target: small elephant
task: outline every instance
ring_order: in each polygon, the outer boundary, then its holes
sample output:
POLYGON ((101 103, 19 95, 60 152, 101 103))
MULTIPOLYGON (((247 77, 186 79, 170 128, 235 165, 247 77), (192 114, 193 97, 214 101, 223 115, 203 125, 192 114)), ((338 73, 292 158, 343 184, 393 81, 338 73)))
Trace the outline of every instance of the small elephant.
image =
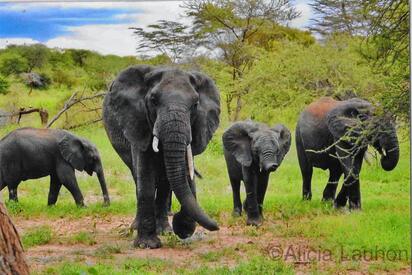
POLYGON ((364 100, 357 98, 339 101, 326 97, 313 102, 301 113, 296 129, 296 142, 298 158, 303 180, 303 198, 310 200, 312 196, 311 183, 313 166, 324 170, 328 169, 330 174, 328 182, 323 192, 323 201, 334 201, 335 207, 344 207, 349 199, 349 209, 361 209, 361 200, 359 176, 364 156, 368 145, 372 145, 381 155, 381 165, 384 170, 389 171, 395 168, 399 159, 399 151, 398 140, 394 123, 389 119, 378 119, 372 126, 378 133, 374 141, 370 136, 365 136, 365 143, 359 145, 358 140, 359 133, 366 133, 364 129, 368 123, 377 120, 372 104, 364 100), (341 191, 335 199, 335 195, 338 183, 342 173, 345 177, 341 191))
POLYGON ((203 153, 219 124, 220 104, 219 92, 210 78, 200 72, 187 72, 176 68, 140 65, 129 67, 121 72, 113 82, 103 104, 103 119, 106 131, 113 147, 130 170, 136 185, 137 213, 133 225, 138 233, 133 245, 143 248, 159 248, 162 244, 157 234, 171 230, 167 216, 171 189, 181 205, 181 210, 173 216, 173 232, 181 238, 188 238, 194 233, 197 223, 211 231, 219 229, 218 224, 204 213, 196 199, 193 156, 203 153))
POLYGON ((233 192, 233 201, 234 205, 233 216, 240 216, 242 211, 242 206, 240 196, 240 181, 244 182, 247 195, 243 206, 247 214, 247 225, 253 225, 257 226, 261 225, 263 220, 262 211, 263 203, 268 183, 270 173, 275 171, 280 165, 283 159, 290 149, 291 139, 290 131, 283 124, 278 124, 271 128, 264 124, 251 121, 245 121, 241 122, 237 122, 227 129, 223 135, 224 154, 227 165, 228 172, 233 192))
POLYGON ((21 128, 11 132, 0 140, 0 190, 7 186, 9 191, 9 200, 18 201, 17 188, 21 181, 40 178, 50 175, 50 188, 48 198, 48 205, 54 205, 57 200, 61 186, 63 185, 69 190, 78 206, 84 206, 84 200, 75 176, 75 170, 84 171, 91 175, 95 172, 99 180, 102 191, 105 205, 109 205, 110 201, 100 158, 96 147, 84 138, 78 137, 65 130, 51 129, 21 128))

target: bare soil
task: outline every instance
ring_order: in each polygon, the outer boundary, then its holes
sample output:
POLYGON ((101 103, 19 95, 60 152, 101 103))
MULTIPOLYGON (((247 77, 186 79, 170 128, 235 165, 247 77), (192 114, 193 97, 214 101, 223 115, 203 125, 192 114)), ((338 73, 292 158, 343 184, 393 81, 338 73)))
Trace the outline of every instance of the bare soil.
MULTIPOLYGON (((202 264, 210 266, 226 266, 233 267, 241 261, 246 260, 252 255, 264 255, 269 259, 278 260, 279 255, 287 263, 293 265, 297 274, 304 274, 313 269, 314 264, 316 269, 325 271, 334 269, 337 263, 333 260, 315 256, 315 261, 301 255, 297 257, 299 251, 307 251, 311 249, 311 241, 303 238, 282 238, 276 237, 270 226, 256 233, 245 225, 223 226, 216 232, 209 232, 199 227, 191 240, 181 241, 172 236, 161 236, 163 247, 159 249, 137 249, 132 246, 134 236, 124 236, 134 217, 116 216, 106 217, 85 217, 78 219, 63 218, 59 219, 31 219, 15 218, 14 221, 21 237, 26 231, 34 228, 47 225, 53 230, 53 237, 50 243, 33 247, 26 250, 26 256, 32 271, 43 271, 49 266, 54 266, 64 261, 78 261, 91 265, 104 262, 111 263, 129 258, 154 258, 166 260, 176 266, 192 269, 198 267, 202 264), (69 238, 80 232, 87 232, 93 236, 94 241, 90 244, 74 243, 69 238), (208 262, 206 255, 211 252, 220 253, 217 259, 208 262), (109 252, 104 251, 108 246, 116 249, 109 252), (288 253, 285 249, 293 250, 289 256, 284 256, 288 253)), ((346 269, 344 273, 357 274, 366 274, 371 262, 361 262, 359 267, 355 270, 346 269)), ((397 272, 401 274, 410 274, 410 270, 406 269, 397 272)))

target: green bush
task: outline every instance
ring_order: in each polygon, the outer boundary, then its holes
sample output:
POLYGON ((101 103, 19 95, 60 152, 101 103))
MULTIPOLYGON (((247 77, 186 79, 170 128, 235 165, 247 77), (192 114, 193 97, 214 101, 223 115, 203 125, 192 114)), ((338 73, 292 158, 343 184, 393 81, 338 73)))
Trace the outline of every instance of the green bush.
POLYGON ((10 85, 6 78, 5 78, 0 75, 0 94, 6 94, 8 93, 8 89, 10 86, 10 85))
POLYGON ((52 77, 53 82, 58 85, 61 86, 65 86, 69 88, 71 88, 77 84, 77 79, 73 71, 65 70, 64 70, 60 68, 55 68, 57 69, 53 70, 52 77))
POLYGON ((29 70, 29 66, 27 60, 23 57, 20 55, 12 53, 8 53, 1 56, 0 63, 0 73, 6 76, 13 74, 17 75, 23 72, 27 72, 29 70))

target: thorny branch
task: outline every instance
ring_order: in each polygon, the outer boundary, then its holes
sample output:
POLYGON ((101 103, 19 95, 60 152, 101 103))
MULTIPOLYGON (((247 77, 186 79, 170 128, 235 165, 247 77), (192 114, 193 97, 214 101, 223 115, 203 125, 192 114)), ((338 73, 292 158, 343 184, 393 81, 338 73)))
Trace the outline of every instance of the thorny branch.
MULTIPOLYGON (((382 135, 389 134, 389 130, 385 128, 390 118, 384 115, 377 115, 367 120, 357 116, 356 123, 347 129, 344 135, 327 147, 320 150, 315 150, 307 149, 306 152, 318 154, 327 154, 332 157, 338 159, 340 163, 344 166, 345 176, 343 185, 350 186, 359 179, 359 173, 354 171, 356 157, 360 154, 364 154, 369 145, 374 145, 379 143, 379 139, 382 135), (350 164, 347 164, 347 159, 350 159, 350 164), (347 181, 353 179, 350 183, 347 181)), ((382 153, 381 148, 375 148, 381 155, 382 153)), ((396 148, 385 151, 389 152, 396 149, 396 148)), ((348 119, 343 117, 342 117, 344 119, 348 119)))

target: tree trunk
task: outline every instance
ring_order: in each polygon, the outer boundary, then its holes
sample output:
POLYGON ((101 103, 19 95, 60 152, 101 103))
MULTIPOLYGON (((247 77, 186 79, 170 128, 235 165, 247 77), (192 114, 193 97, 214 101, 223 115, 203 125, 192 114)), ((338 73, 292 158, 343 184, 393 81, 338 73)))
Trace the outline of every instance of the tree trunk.
POLYGON ((29 269, 24 257, 23 252, 23 248, 17 231, 10 218, 7 213, 6 209, 2 201, 0 191, 0 274, 4 274, 8 275, 15 274, 22 275, 29 274, 29 269))
POLYGON ((237 121, 239 118, 240 112, 242 108, 242 104, 241 95, 239 95, 237 96, 236 107, 234 116, 233 121, 237 121))

